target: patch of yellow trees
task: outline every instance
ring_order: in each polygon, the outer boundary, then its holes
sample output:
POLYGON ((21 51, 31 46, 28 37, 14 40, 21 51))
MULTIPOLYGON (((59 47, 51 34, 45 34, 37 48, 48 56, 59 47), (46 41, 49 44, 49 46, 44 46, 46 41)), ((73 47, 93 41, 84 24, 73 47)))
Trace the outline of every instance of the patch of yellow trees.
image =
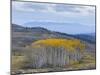
POLYGON ((27 47, 27 52, 28 50, 27 55, 28 61, 30 61, 29 63, 32 68, 36 68, 49 67, 64 67, 65 65, 69 65, 80 61, 82 58, 82 52, 83 52, 85 48, 85 44, 83 43, 82 42, 82 41, 75 39, 46 39, 42 40, 39 40, 33 43, 32 44, 31 46, 27 47))

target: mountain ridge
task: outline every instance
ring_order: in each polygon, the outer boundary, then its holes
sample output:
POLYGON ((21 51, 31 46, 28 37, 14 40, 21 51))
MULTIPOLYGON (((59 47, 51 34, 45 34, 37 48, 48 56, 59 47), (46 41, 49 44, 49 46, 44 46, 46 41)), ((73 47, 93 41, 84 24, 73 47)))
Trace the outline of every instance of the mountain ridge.
MULTIPOLYGON (((15 24, 12 24, 12 32, 24 32, 22 33, 26 32, 29 33, 27 32, 31 33, 36 36, 37 34, 39 38, 43 39, 40 37, 44 37, 45 36, 47 38, 51 38, 49 37, 54 38, 60 38, 73 39, 78 39, 92 43, 95 43, 95 36, 93 36, 89 34, 78 34, 74 35, 60 32, 52 31, 42 27, 26 27, 15 24), (39 37, 39 35, 40 35, 40 36, 39 37)), ((34 36, 33 35, 33 37, 34 37, 34 36)))
POLYGON ((24 23, 23 26, 30 27, 39 27, 37 26, 42 27, 48 29, 52 31, 56 31, 64 33, 74 34, 78 34, 83 33, 81 34, 88 33, 95 32, 95 28, 94 30, 95 26, 93 25, 87 25, 79 23, 77 23, 71 22, 73 23, 67 22, 49 22, 45 21, 47 22, 41 21, 32 21, 30 22, 24 23))

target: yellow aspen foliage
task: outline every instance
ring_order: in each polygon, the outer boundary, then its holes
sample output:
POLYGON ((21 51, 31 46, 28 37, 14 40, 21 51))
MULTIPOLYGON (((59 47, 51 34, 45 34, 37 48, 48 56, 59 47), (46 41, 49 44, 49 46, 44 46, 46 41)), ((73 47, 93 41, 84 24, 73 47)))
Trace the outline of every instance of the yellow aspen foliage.
POLYGON ((84 45, 80 40, 74 39, 69 39, 71 40, 67 39, 46 39, 44 40, 39 40, 32 44, 33 47, 38 48, 42 47, 42 46, 46 47, 44 46, 57 47, 62 47, 69 51, 76 51, 78 49, 82 51, 82 49, 83 51, 85 47, 85 43, 84 45))

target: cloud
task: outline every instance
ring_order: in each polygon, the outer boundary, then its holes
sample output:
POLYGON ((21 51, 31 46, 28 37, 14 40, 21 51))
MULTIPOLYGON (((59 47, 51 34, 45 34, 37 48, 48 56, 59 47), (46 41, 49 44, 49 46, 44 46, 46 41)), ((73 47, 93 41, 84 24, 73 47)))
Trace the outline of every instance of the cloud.
POLYGON ((55 4, 50 4, 52 5, 48 4, 40 3, 26 2, 17 2, 13 1, 12 4, 12 9, 15 9, 16 11, 29 12, 35 12, 33 11, 42 12, 50 12, 55 4))
POLYGON ((12 2, 13 8, 14 9, 18 10, 16 11, 30 12, 35 12, 33 11, 42 12, 48 12, 60 14, 66 14, 70 13, 83 14, 83 15, 86 14, 84 15, 89 14, 93 14, 95 10, 95 7, 91 6, 83 6, 75 5, 61 4, 54 4, 40 3, 26 2, 16 2, 14 1, 12 2))
POLYGON ((95 25, 95 7, 93 6, 88 6, 78 5, 62 4, 58 4, 44 3, 28 2, 24 2, 12 1, 12 12, 13 22, 21 23, 22 24, 26 22, 35 20, 40 21, 38 20, 42 21, 46 21, 61 22, 67 22, 80 23, 84 25, 89 25, 87 26, 95 25))
POLYGON ((60 12, 78 12, 80 11, 76 9, 78 8, 80 8, 72 5, 67 5, 63 4, 65 5, 61 4, 59 5, 57 5, 54 7, 55 11, 60 12))

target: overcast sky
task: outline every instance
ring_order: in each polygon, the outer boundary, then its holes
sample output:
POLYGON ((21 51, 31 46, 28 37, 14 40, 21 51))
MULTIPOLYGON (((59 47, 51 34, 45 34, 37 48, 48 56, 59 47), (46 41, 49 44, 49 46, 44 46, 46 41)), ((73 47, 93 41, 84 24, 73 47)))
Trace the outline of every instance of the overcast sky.
MULTIPOLYGON (((57 4, 43 3, 27 2, 19 2, 13 1, 12 4, 12 23, 13 23, 25 26, 27 24, 31 22, 46 22, 63 23, 68 23, 65 25, 59 25, 61 24, 57 25, 53 26, 54 25, 49 26, 51 25, 42 25, 39 27, 44 27, 49 29, 50 30, 58 31, 72 34, 77 33, 88 33, 95 32, 95 7, 93 6, 85 6, 75 5, 61 4, 57 4)), ((33 24, 32 26, 31 24, 32 27, 37 26, 33 24)))

